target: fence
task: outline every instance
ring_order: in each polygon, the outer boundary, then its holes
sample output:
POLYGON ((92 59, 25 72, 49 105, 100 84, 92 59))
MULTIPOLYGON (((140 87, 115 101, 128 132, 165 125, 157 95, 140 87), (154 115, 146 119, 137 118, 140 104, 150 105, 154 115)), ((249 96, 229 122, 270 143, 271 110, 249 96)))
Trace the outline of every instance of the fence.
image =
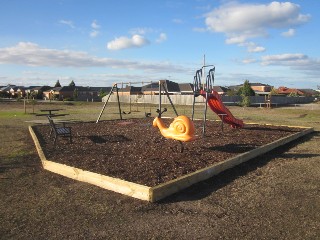
MULTIPOLYGON (((125 95, 123 96, 119 96, 120 102, 127 103, 134 103, 159 104, 159 95, 125 95)), ((314 101, 314 97, 294 97, 276 96, 272 96, 271 99, 272 104, 282 105, 297 104, 301 104, 310 103, 314 101)), ((173 104, 178 105, 193 105, 193 95, 170 95, 171 101, 172 99, 173 104)), ((238 105, 241 100, 241 96, 221 96, 222 102, 226 105, 238 105)), ((252 105, 262 104, 265 103, 265 96, 251 96, 250 101, 252 105)), ((171 104, 166 96, 162 96, 162 104, 171 104)), ((117 97, 113 94, 108 101, 112 102, 117 102, 117 97)), ((200 96, 195 100, 198 102, 203 102, 206 100, 200 96)), ((101 100, 104 102, 107 98, 105 97, 101 100)))

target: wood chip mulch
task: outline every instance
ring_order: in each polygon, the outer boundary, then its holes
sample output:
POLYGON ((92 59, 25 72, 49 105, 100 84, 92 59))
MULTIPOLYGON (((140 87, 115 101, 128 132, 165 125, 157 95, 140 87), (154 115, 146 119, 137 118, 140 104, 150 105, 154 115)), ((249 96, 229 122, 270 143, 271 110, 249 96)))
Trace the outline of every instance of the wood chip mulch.
MULTIPOLYGON (((164 138, 160 133, 159 129, 152 126, 153 118, 104 121, 98 123, 88 122, 67 124, 72 127, 73 143, 69 144, 68 139, 58 138, 56 146, 53 146, 52 136, 49 137, 50 130, 49 125, 38 125, 33 127, 48 160, 64 164, 97 173, 126 180, 151 187, 179 177, 251 150, 297 132, 301 131, 301 129, 282 126, 256 125, 248 125, 240 129, 233 129, 225 124, 223 133, 221 127, 221 122, 208 121, 206 125, 206 136, 202 139, 202 121, 195 121, 196 133, 199 137, 194 141, 184 143, 184 151, 180 153, 181 147, 178 141, 164 138)), ((165 123, 168 127, 172 119, 165 119, 165 123)))

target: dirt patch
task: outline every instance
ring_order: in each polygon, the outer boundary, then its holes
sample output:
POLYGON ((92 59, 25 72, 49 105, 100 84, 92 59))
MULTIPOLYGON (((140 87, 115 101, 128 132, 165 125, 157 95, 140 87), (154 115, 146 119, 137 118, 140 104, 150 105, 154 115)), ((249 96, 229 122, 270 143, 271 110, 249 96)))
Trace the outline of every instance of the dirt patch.
MULTIPOLYGON (((67 139, 58 138, 57 146, 53 146, 52 137, 49 136, 50 130, 48 125, 40 125, 34 127, 47 158, 49 160, 101 174, 114 177, 148 186, 154 186, 179 177, 256 148, 297 132, 301 131, 301 129, 282 126, 248 125, 241 129, 232 129, 225 125, 223 133, 220 122, 207 122, 206 129, 206 136, 202 138, 202 121, 195 121, 197 140, 190 142, 184 143, 184 152, 180 152, 181 146, 178 141, 164 138, 160 133, 159 129, 152 126, 153 118, 144 119, 134 119, 123 121, 119 120, 107 121, 96 123, 91 122, 72 124, 73 140, 71 145, 67 139)), ((165 122, 168 127, 172 120, 166 118, 165 122)))

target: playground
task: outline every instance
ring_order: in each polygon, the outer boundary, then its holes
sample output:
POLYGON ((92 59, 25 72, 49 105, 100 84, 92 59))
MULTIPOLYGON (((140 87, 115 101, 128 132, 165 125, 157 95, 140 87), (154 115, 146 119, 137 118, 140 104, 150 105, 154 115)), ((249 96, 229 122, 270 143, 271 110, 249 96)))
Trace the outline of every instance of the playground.
POLYGON ((210 69, 204 83, 203 78, 203 68, 196 72, 194 79, 194 98, 191 117, 179 115, 172 101, 164 80, 159 80, 159 103, 154 119, 145 114, 145 119, 133 119, 123 120, 117 84, 114 84, 102 109, 95 124, 92 122, 72 124, 73 134, 70 127, 56 127, 52 118, 58 116, 50 112, 57 110, 51 109, 47 114, 51 127, 41 125, 29 128, 43 165, 44 169, 78 180, 94 184, 110 190, 152 202, 159 200, 228 169, 297 139, 312 132, 314 128, 275 126, 245 123, 240 119, 236 118, 222 102, 218 93, 213 90, 215 68, 210 69), (116 94, 118 101, 119 120, 100 121, 108 103, 108 99, 112 94, 116 94), (199 95, 205 98, 203 118, 199 120, 195 120, 195 107, 196 99, 199 95), (208 106, 219 117, 220 121, 209 121, 207 117, 208 106), (67 136, 70 144, 64 143, 56 145, 59 136, 67 136), (168 107, 172 108, 175 118, 162 118, 168 111, 168 107), (162 100, 165 96, 171 104, 167 107, 162 107, 162 100), (159 190, 159 185, 170 185, 159 190), (52 143, 52 133, 54 133, 54 139, 52 143), (228 124, 227 130, 224 124, 228 124), (154 191, 161 193, 157 195, 154 191))
MULTIPOLYGON (((258 237, 266 239, 284 239, 289 237, 293 239, 315 239, 319 234, 319 172, 319 131, 320 105, 316 104, 275 109, 228 107, 232 114, 245 121, 263 124, 315 127, 315 132, 282 147, 255 158, 170 196, 160 202, 150 203, 126 196, 44 170, 27 127, 35 121, 49 122, 43 117, 37 117, 32 114, 32 106, 27 109, 27 114, 23 114, 23 102, 0 102, 0 128, 2 133, 0 155, 1 166, 0 177, 0 215, 1 235, 3 239, 86 239, 127 238, 146 239, 197 238, 254 239, 258 237)), ((70 103, 55 102, 51 103, 36 103, 35 113, 45 108, 53 108, 62 109, 70 115, 58 119, 72 119, 92 122, 92 126, 98 126, 95 122, 102 107, 101 103, 70 103)), ((117 118, 117 105, 110 104, 108 111, 104 113, 100 123, 117 118)), ((74 145, 59 139, 57 143, 57 147, 74 145)), ((144 118, 144 112, 134 113, 129 117, 144 118)), ((208 119, 217 119, 217 115, 208 110, 208 119)), ((225 124, 225 133, 243 129, 232 129, 225 124)), ((169 142, 172 148, 180 145, 174 141, 162 139, 169 142)), ((196 112, 196 118, 201 118, 202 106, 196 112)), ((169 105, 167 116, 175 117, 169 105)), ((181 106, 176 106, 178 112, 183 113, 185 108, 181 106)), ((216 129, 221 136, 221 126, 218 122, 216 129)), ((159 138, 159 129, 151 127, 159 138)), ((90 139, 86 138, 87 143, 94 144, 90 139)), ((122 105, 123 109, 128 109, 128 105, 122 105)), ((183 155, 189 150, 187 145, 183 155)), ((150 118, 149 127, 154 119, 150 118)), ((220 141, 218 136, 214 141, 220 141)), ((169 148, 170 153, 176 153, 169 148)), ((210 135, 209 128, 206 134, 210 135)), ((92 157, 96 155, 87 153, 92 157)), ((76 136, 73 141, 78 141, 76 136)))
MULTIPOLYGON (((203 106, 196 105, 192 115, 182 106, 175 106, 175 112, 170 105, 147 107, 153 110, 151 116, 145 119, 145 112, 133 112, 119 120, 119 109, 117 104, 110 104, 97 123, 97 115, 101 110, 101 103, 39 103, 23 113, 23 102, 0 102, 1 110, 0 114, 2 138, 0 153, 0 236, 4 239, 148 239, 238 239, 288 239, 315 239, 319 234, 319 155, 319 104, 274 109, 230 107, 226 110, 214 93, 199 90, 200 97, 204 96, 211 111, 207 111, 205 120, 203 106), (91 172, 100 172, 117 178, 157 187, 203 168, 207 165, 218 164, 235 155, 250 152, 301 132, 301 128, 288 126, 302 126, 314 128, 315 132, 309 133, 245 162, 182 190, 155 203, 149 203, 92 185, 82 181, 77 181, 43 169, 42 156, 38 155, 28 129, 30 125, 34 125, 34 131, 47 158, 70 167, 76 175, 84 169, 91 176, 96 176, 91 172), (55 118, 55 122, 67 121, 72 128, 72 143, 67 139, 58 138, 55 146, 46 116, 35 116, 33 112, 40 112, 44 109, 63 109, 68 115, 55 118), (194 119, 194 131, 189 131, 191 141, 183 141, 171 134, 171 125, 177 117, 177 113, 183 113, 194 119), (163 122, 164 130, 153 123, 159 116, 163 122)), ((129 105, 121 104, 122 110, 129 109, 129 105)))

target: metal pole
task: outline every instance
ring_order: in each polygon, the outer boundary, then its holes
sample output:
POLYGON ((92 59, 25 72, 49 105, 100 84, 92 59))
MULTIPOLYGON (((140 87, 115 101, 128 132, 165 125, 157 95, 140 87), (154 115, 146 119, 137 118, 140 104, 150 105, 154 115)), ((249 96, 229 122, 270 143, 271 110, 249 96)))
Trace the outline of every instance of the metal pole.
POLYGON ((192 122, 194 120, 194 116, 195 106, 195 97, 196 99, 195 92, 193 96, 193 100, 192 113, 192 122))
POLYGON ((112 93, 113 93, 114 88, 116 84, 114 84, 111 89, 108 95, 108 97, 105 103, 104 104, 104 105, 100 113, 96 122, 97 123, 98 123, 103 113, 108 102, 110 98, 112 93))
POLYGON ((208 92, 206 92, 206 97, 205 106, 204 115, 203 128, 203 132, 202 133, 204 138, 205 136, 206 124, 207 110, 208 96, 208 92))
POLYGON ((121 121, 122 120, 122 116, 120 103, 118 89, 117 84, 115 84, 117 97, 118 105, 119 113, 121 121))
POLYGON ((161 117, 161 81, 159 81, 159 117, 161 117))
POLYGON ((164 84, 164 82, 162 82, 163 88, 165 92, 167 97, 168 97, 170 103, 176 115, 177 117, 178 115, 178 114, 172 101, 170 97, 167 89, 164 84))

